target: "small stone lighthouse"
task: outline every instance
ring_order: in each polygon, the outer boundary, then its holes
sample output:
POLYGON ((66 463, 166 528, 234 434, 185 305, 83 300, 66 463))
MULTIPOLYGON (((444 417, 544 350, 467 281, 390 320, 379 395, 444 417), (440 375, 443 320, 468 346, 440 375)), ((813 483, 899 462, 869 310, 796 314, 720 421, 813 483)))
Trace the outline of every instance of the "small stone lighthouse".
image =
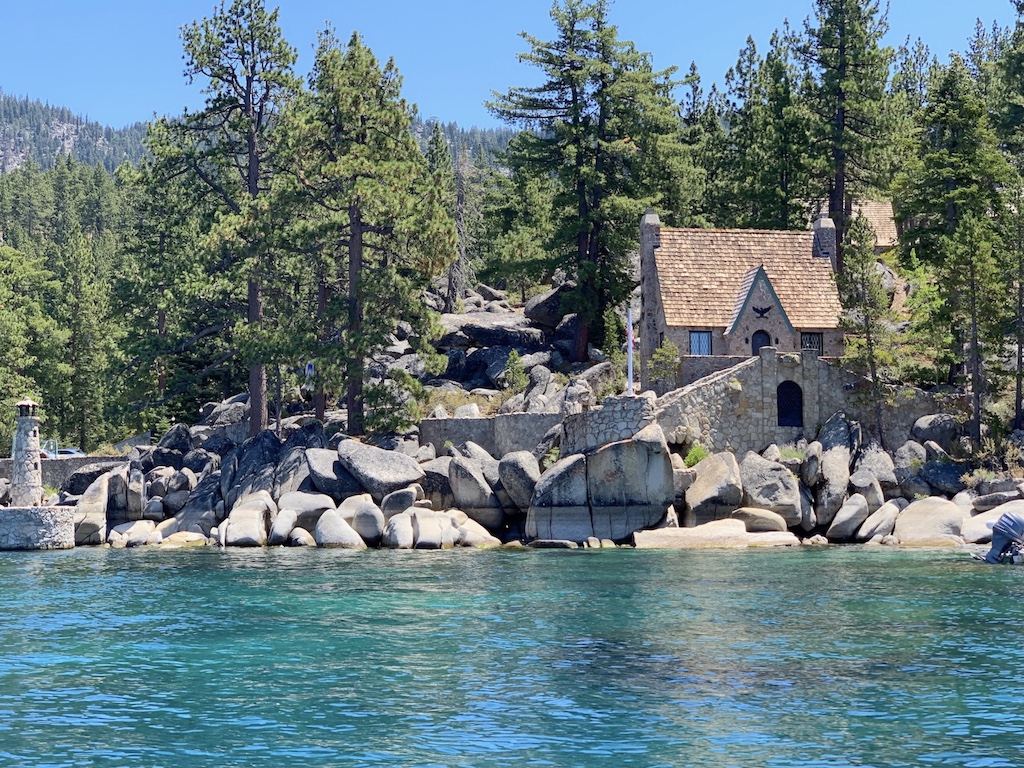
POLYGON ((28 397, 16 404, 18 412, 12 450, 11 490, 12 496, 11 507, 39 507, 43 496, 43 487, 40 457, 39 426, 37 410, 39 405, 28 397))

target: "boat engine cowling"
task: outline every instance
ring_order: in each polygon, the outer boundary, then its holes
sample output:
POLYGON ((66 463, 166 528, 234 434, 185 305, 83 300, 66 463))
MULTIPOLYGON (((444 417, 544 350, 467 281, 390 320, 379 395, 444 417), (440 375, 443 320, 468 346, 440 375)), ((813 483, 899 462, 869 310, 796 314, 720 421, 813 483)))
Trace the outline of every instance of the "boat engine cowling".
POLYGON ((1008 512, 1003 514, 993 526, 991 548, 985 557, 986 563, 997 564, 1001 562, 1008 551, 1016 545, 1024 545, 1024 516, 1012 512, 1008 512))

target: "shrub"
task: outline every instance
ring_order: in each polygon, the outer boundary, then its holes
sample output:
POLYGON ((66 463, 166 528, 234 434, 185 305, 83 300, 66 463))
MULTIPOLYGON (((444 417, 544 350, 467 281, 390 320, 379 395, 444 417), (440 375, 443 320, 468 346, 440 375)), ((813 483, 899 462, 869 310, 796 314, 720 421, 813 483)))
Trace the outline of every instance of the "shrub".
POLYGON ((504 372, 502 376, 502 383, 511 396, 525 391, 528 383, 528 379, 520 356, 517 350, 513 349, 509 355, 504 372))
POLYGON ((705 458, 709 456, 709 452, 704 447, 699 444, 694 444, 690 449, 687 454, 684 461, 687 468, 691 468, 705 458))
POLYGON ((651 358, 650 364, 651 378, 656 381, 663 381, 675 385, 678 371, 680 352, 679 348, 671 340, 666 340, 654 352, 651 358))

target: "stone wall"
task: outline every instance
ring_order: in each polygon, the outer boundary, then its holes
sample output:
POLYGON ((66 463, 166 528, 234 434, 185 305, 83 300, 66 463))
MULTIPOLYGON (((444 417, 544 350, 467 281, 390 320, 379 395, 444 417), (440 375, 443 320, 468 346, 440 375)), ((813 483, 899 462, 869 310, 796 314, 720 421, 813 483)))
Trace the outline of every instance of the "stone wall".
POLYGON ((72 549, 75 545, 74 528, 74 510, 69 507, 22 507, 18 508, 0 508, 0 550, 72 549))
MULTIPOLYGON (((74 457, 70 458, 50 459, 41 459, 42 478, 44 486, 59 489, 75 471, 89 465, 99 463, 108 464, 111 468, 126 463, 127 459, 99 457, 74 457)), ((0 478, 11 479, 12 460, 10 458, 0 459, 0 478)))
POLYGON ((683 355, 680 360, 678 386, 684 387, 706 377, 735 366, 750 359, 750 355, 736 356, 697 356, 683 355))
POLYGON ((600 407, 574 414, 567 415, 563 423, 563 433, 560 451, 562 457, 578 453, 583 453, 609 443, 629 439, 642 429, 655 421, 655 398, 647 396, 612 396, 604 399, 600 407))
MULTIPOLYGON (((761 349, 759 355, 665 395, 657 401, 657 420, 669 442, 686 447, 698 444, 712 452, 728 450, 740 454, 752 449, 759 452, 772 443, 790 443, 802 438, 814 439, 820 426, 835 412, 843 411, 852 419, 858 420, 869 435, 877 438, 869 386, 861 377, 819 358, 812 352, 781 354, 771 347, 761 349), (802 427, 779 427, 778 386, 786 380, 800 386, 803 400, 802 427)), ((898 447, 906 440, 915 421, 922 415, 959 409, 963 406, 954 399, 934 395, 911 387, 887 388, 883 405, 883 428, 885 445, 898 447)))
POLYGON ((512 413, 486 417, 470 418, 426 419, 420 423, 420 443, 433 445, 439 456, 444 453, 446 444, 459 445, 471 441, 483 447, 493 456, 499 458, 511 452, 524 450, 533 451, 550 429, 563 421, 560 413, 512 413))

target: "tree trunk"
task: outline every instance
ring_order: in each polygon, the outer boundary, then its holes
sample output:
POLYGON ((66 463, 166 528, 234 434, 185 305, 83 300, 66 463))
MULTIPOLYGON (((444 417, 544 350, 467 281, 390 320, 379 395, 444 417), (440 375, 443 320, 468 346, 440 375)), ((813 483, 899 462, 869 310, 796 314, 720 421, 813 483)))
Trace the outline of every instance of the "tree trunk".
MULTIPOLYGON (((326 406, 326 394, 323 387, 321 375, 317 375, 316 381, 316 385, 313 397, 316 418, 323 423, 325 418, 326 406)), ((326 284, 321 276, 318 288, 317 311, 322 323, 326 313, 328 298, 328 289, 326 284)), ((326 342, 327 333, 325 329, 321 328, 320 342, 326 342)))
POLYGON ((1017 263, 1016 308, 1016 341, 1015 402, 1013 429, 1017 430, 1024 427, 1024 254, 1020 249, 1020 240, 1018 237, 1017 263))
POLYGON ((970 367, 971 371, 973 415, 971 426, 972 451, 976 453, 981 447, 982 387, 981 365, 979 345, 977 294, 978 288, 974 264, 970 268, 970 281, 969 285, 970 295, 970 367))
MULTIPOLYGON (((261 363, 252 363, 249 367, 249 377, 248 386, 250 398, 250 436, 254 436, 267 428, 267 386, 265 366, 261 363)), ((263 316, 262 286, 258 279, 249 280, 248 289, 248 324, 258 329, 262 322, 263 316)))
POLYGON ((364 431, 364 413, 363 390, 364 364, 361 335, 362 331, 363 309, 361 295, 361 283, 363 232, 360 207, 354 203, 349 209, 350 236, 349 247, 348 339, 349 343, 347 371, 347 406, 348 432, 352 435, 361 435, 364 431))

